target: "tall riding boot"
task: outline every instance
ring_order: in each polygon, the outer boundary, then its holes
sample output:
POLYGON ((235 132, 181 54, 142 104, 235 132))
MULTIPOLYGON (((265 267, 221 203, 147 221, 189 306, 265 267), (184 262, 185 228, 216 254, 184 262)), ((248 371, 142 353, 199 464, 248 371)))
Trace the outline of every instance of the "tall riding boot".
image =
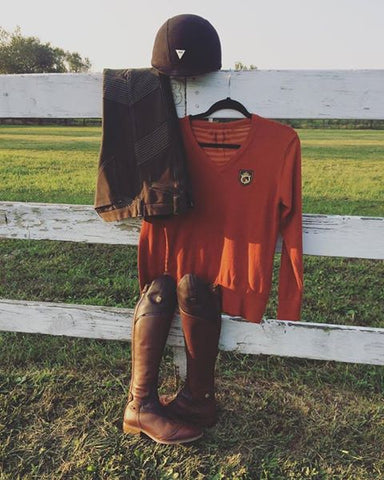
POLYGON ((177 289, 178 302, 185 342, 187 362, 187 378, 184 386, 174 399, 169 402, 169 398, 162 397, 161 401, 167 406, 167 410, 176 418, 180 418, 203 427, 209 427, 214 425, 217 419, 214 383, 214 373, 221 327, 221 297, 219 287, 206 284, 203 280, 192 274, 187 274, 181 280, 177 289))
POLYGON ((170 418, 164 408, 159 401, 157 390, 159 366, 176 306, 176 284, 172 277, 164 275, 146 286, 136 307, 133 321, 132 344, 132 371, 128 402, 124 413, 123 432, 134 434, 142 432, 158 443, 171 444, 190 442, 202 436, 201 429, 170 418))

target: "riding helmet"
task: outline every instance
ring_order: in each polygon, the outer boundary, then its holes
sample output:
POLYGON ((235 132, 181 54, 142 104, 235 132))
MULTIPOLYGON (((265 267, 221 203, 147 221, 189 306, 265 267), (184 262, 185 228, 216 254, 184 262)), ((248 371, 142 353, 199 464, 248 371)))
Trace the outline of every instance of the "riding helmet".
POLYGON ((173 76, 189 76, 198 75, 218 70, 221 68, 221 47, 219 37, 215 29, 209 21, 197 15, 189 14, 181 14, 168 19, 160 28, 157 33, 154 44, 151 63, 154 68, 164 75, 173 76))

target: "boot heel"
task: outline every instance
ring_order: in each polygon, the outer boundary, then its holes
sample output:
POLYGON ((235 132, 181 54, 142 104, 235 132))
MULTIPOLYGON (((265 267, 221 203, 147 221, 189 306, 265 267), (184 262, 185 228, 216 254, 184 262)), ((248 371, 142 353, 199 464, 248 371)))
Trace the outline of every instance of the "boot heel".
POLYGON ((140 428, 134 427, 129 425, 124 422, 123 423, 123 432, 129 434, 140 434, 141 430, 140 428))

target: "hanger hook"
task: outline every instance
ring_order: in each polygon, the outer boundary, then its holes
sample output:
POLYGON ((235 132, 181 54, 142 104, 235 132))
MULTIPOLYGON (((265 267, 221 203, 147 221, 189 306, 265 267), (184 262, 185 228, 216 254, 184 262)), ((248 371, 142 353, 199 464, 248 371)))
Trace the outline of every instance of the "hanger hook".
POLYGON ((232 74, 231 69, 228 74, 228 78, 227 76, 228 82, 228 95, 227 95, 229 99, 231 96, 231 72, 232 74))

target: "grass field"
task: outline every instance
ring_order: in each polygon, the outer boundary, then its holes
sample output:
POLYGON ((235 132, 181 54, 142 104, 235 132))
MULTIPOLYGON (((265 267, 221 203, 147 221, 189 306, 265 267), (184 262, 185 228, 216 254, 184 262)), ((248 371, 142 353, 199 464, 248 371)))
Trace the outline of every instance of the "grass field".
MULTIPOLYGON (((0 126, 0 176, 2 183, 0 195, 3 200, 61 203, 92 204, 94 191, 101 132, 100 127, 46 127, 0 126)), ((331 213, 335 214, 384 216, 383 188, 384 130, 364 130, 298 129, 302 143, 303 157, 303 208, 305 213, 331 213)))
MULTIPOLYGON (((128 343, 5 333, 0 335, 0 480, 59 479, 139 479, 330 480, 384 480, 384 369, 380 367, 269 357, 258 357, 221 353, 218 362, 217 379, 220 420, 200 441, 190 446, 159 446, 144 438, 124 436, 121 432, 121 420, 130 374, 130 352, 128 343)), ((123 246, 89 245, 44 241, 1 240, 0 245, 0 297, 7 298, 133 307, 138 295, 135 248, 123 246)), ((101 131, 99 127, 42 127, 0 126, 0 200, 92 204, 101 131)), ((313 130, 299 129, 303 152, 303 196, 304 212, 384 216, 383 187, 384 131, 356 130, 313 130)), ((315 321, 384 327, 383 261, 306 257, 303 318, 315 321)), ((161 391, 170 391, 176 388, 170 353, 168 351, 162 367, 161 391)), ((276 306, 275 289, 266 313, 273 318, 276 306)))

